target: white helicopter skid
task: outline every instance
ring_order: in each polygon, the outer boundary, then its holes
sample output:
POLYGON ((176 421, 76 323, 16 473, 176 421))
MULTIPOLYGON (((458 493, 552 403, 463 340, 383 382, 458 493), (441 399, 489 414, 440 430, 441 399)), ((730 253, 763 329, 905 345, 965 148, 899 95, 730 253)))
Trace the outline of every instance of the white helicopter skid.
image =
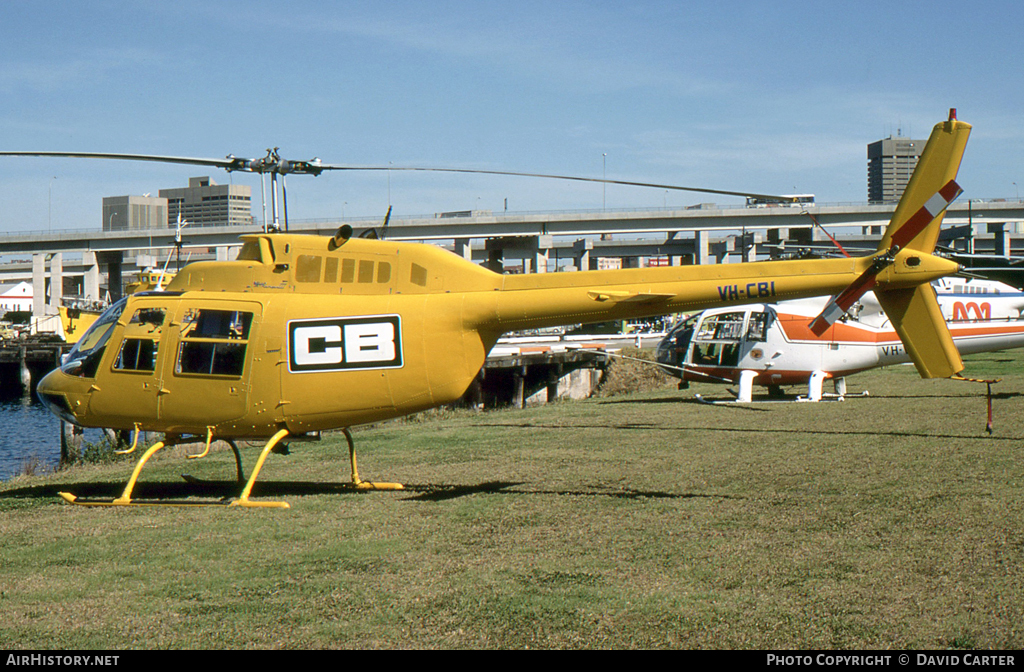
POLYGON ((809 378, 807 395, 798 395, 792 398, 781 398, 772 396, 756 398, 753 393, 753 382, 757 375, 757 371, 747 370, 740 371, 739 391, 730 388, 726 390, 736 398, 730 401, 710 400, 697 393, 694 397, 702 403, 717 405, 743 403, 782 403, 836 401, 843 401, 848 397, 867 397, 871 395, 867 390, 857 393, 850 394, 847 390, 845 377, 835 378, 836 392, 830 393, 822 391, 823 383, 829 376, 823 371, 814 371, 809 378))

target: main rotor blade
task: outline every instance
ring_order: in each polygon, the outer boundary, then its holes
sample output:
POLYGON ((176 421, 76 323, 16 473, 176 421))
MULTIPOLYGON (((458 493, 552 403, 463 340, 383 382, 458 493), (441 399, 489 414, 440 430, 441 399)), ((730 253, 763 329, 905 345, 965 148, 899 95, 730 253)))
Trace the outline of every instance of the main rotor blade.
POLYGON ((777 195, 693 187, 633 181, 550 174, 478 169, 423 167, 389 166, 354 166, 322 164, 318 166, 321 170, 402 171, 419 171, 528 177, 576 181, 662 189, 767 199, 777 200, 781 202, 793 202, 794 198, 777 195))
POLYGON ((245 159, 230 155, 223 159, 140 154, 91 152, 19 151, 0 151, 0 156, 16 156, 105 159, 144 161, 217 167, 229 171, 287 174, 311 174, 317 177, 323 170, 352 171, 417 171, 541 178, 661 189, 774 200, 781 202, 792 202, 792 198, 770 194, 692 187, 635 181, 551 174, 480 169, 396 166, 367 166, 324 164, 317 158, 307 161, 291 161, 280 158, 276 149, 268 151, 267 156, 259 159, 245 159))
POLYGON ((113 159, 122 160, 146 161, 194 165, 204 165, 223 168, 227 170, 242 169, 241 167, 236 167, 242 160, 231 157, 224 159, 218 159, 153 155, 116 153, 72 152, 37 151, 0 151, 0 156, 21 156, 44 157, 71 158, 113 159))
POLYGON ((70 158, 113 159, 118 160, 145 161, 165 163, 218 167, 230 172, 237 171, 263 174, 267 173, 286 174, 308 174, 319 175, 321 171, 319 159, 307 161, 290 161, 279 158, 276 148, 268 151, 266 156, 258 159, 247 159, 229 155, 223 159, 140 154, 90 152, 17 151, 0 151, 0 156, 24 156, 70 158))

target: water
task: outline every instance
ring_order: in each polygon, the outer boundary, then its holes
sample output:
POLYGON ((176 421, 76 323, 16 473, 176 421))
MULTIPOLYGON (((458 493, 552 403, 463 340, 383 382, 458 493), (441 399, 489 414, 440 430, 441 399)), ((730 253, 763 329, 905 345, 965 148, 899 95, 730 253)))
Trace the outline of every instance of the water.
POLYGON ((26 465, 32 464, 36 471, 54 469, 58 466, 60 457, 60 421, 33 398, 19 399, 0 399, 0 480, 5 480, 24 471, 26 465))
MULTIPOLYGON (((0 481, 7 480, 14 476, 25 472, 27 466, 35 473, 55 470, 60 464, 60 420, 46 410, 34 395, 27 397, 4 395, 0 392, 0 481)), ((86 442, 97 443, 105 439, 102 430, 88 428, 83 437, 86 442)))

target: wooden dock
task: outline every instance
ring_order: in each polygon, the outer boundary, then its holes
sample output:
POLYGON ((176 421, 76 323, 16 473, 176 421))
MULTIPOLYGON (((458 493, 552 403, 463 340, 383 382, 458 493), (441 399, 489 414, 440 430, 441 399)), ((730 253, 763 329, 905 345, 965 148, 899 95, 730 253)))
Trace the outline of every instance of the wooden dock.
POLYGON ((13 397, 31 394, 39 380, 60 364, 62 356, 70 351, 73 346, 51 336, 43 336, 24 339, 7 339, 0 341, 0 396, 13 397))

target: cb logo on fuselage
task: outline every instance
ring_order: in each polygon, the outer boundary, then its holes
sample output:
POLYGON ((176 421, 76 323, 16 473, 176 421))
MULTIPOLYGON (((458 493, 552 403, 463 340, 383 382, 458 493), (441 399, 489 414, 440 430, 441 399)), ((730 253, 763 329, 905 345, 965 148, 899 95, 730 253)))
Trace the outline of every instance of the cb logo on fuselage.
POLYGON ((402 364, 401 321, 399 315, 383 315, 379 316, 342 317, 288 321, 289 372, 316 372, 359 369, 400 368, 402 364))

